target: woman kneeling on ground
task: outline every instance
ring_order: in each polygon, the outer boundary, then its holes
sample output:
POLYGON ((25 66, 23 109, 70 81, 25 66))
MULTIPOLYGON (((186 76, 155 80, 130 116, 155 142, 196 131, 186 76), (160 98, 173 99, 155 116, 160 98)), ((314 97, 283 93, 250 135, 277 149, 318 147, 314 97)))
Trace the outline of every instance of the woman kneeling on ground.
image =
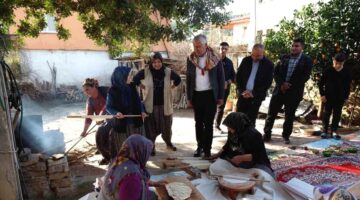
MULTIPOLYGON (((136 85, 139 85, 143 91, 144 97, 145 112, 150 115, 144 121, 146 137, 155 143, 156 138, 160 133, 167 146, 167 148, 176 151, 176 147, 172 144, 171 140, 172 134, 172 120, 173 108, 172 93, 171 89, 177 86, 181 81, 180 76, 175 72, 169 68, 163 65, 163 60, 161 54, 157 52, 152 56, 151 61, 149 68, 139 71, 133 80, 136 85)), ((154 148, 151 155, 155 155, 155 145, 154 148)))
POLYGON ((257 168, 261 169, 265 171, 274 177, 274 174, 268 157, 266 152, 261 133, 256 130, 252 125, 250 120, 244 113, 238 112, 232 112, 224 119, 223 123, 228 129, 228 138, 226 143, 218 153, 210 158, 214 159, 219 157, 230 162, 235 166, 247 169, 252 168, 257 168))
POLYGON ((114 161, 110 164, 105 176, 104 182, 101 188, 98 199, 103 200, 108 200, 112 199, 121 200, 127 200, 131 199, 136 200, 156 199, 156 194, 149 190, 149 186, 160 187, 158 186, 163 186, 167 183, 163 181, 157 182, 150 181, 150 175, 146 167, 146 165, 153 147, 153 143, 151 141, 140 135, 135 134, 130 136, 124 143, 119 153, 114 161))

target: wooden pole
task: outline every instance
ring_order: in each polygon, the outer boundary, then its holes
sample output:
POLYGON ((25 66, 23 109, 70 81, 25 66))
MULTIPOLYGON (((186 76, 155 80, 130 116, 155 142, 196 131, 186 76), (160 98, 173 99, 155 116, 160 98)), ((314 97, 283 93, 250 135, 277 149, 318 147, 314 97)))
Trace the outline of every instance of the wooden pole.
POLYGON ((21 189, 19 177, 19 165, 15 146, 13 129, 11 124, 11 120, 8 101, 7 91, 5 85, 4 76, 4 72, 2 67, 0 64, 0 100, 2 105, 4 105, 0 107, 0 158, 1 162, 0 173, 0 199, 15 200, 23 199, 21 189))
MULTIPOLYGON (((115 115, 68 115, 67 118, 89 118, 95 120, 100 120, 111 119, 115 117, 115 115)), ((141 115, 124 115, 125 118, 142 117, 141 115)))

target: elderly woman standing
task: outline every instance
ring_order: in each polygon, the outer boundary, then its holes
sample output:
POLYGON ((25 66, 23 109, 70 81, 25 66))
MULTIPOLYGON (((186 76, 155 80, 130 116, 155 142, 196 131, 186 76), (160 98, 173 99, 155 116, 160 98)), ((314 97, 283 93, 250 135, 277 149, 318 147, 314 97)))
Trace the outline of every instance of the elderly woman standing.
POLYGON ((146 164, 149 159, 153 146, 151 141, 140 135, 132 135, 124 142, 120 152, 110 165, 106 174, 103 185, 101 187, 100 194, 98 198, 100 200, 126 200, 130 199, 137 200, 156 199, 155 194, 149 191, 149 186, 154 186, 156 187, 164 185, 166 182, 161 181, 157 182, 150 181, 150 175, 146 167, 146 164))
POLYGON ((110 88, 106 103, 106 109, 109 114, 115 115, 115 118, 110 121, 112 128, 110 132, 110 150, 112 158, 116 156, 120 149, 123 142, 132 134, 142 134, 143 124, 143 119, 139 116, 146 116, 143 112, 142 104, 138 93, 136 89, 135 85, 127 82, 129 73, 131 69, 127 67, 123 66, 118 66, 114 71, 111 78, 112 87, 110 88), (126 115, 137 115, 140 117, 126 117, 126 115))
POLYGON ((263 170, 273 176, 274 174, 268 157, 265 148, 261 133, 256 130, 253 126, 251 121, 244 113, 238 112, 231 113, 224 119, 223 124, 228 127, 228 137, 227 141, 221 150, 215 155, 211 158, 215 158, 219 157, 232 163, 234 166, 248 169, 251 168, 258 168, 263 170))
MULTIPOLYGON (((155 143, 156 138, 160 133, 167 146, 167 148, 176 151, 176 147, 171 143, 172 131, 171 129, 172 125, 172 116, 173 112, 172 95, 171 89, 177 86, 182 81, 179 75, 171 69, 164 66, 162 57, 160 53, 155 53, 151 59, 151 63, 149 67, 138 72, 138 74, 133 78, 134 83, 142 88, 144 96, 144 104, 146 113, 150 115, 145 119, 145 127, 146 137, 155 143)), ((155 145, 152 154, 155 155, 155 145)))

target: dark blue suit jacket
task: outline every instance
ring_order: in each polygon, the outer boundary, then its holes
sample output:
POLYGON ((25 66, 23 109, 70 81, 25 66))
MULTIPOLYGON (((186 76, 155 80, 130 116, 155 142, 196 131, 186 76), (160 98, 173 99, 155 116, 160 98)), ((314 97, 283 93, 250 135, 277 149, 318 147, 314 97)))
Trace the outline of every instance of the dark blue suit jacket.
MULTIPOLYGON (((304 87, 306 82, 310 77, 311 72, 312 68, 312 62, 311 58, 303 54, 302 55, 297 64, 295 68, 289 81, 288 81, 291 85, 291 87, 284 93, 291 99, 297 100, 301 101, 303 97, 304 87)), ((281 94, 280 86, 285 82, 287 73, 290 56, 291 55, 286 55, 281 58, 280 62, 276 65, 274 73, 274 79, 276 83, 276 86, 273 92, 273 95, 281 94)))
MULTIPOLYGON (((266 95, 266 91, 268 90, 271 85, 273 77, 274 65, 270 60, 265 57, 263 59, 259 61, 259 65, 257 73, 255 79, 254 84, 254 88, 252 92, 254 96, 254 99, 257 100, 261 101, 265 99, 266 95)), ((239 67, 236 75, 236 79, 237 87, 239 94, 246 90, 246 86, 251 73, 252 67, 253 62, 251 56, 246 56, 242 61, 239 67)))

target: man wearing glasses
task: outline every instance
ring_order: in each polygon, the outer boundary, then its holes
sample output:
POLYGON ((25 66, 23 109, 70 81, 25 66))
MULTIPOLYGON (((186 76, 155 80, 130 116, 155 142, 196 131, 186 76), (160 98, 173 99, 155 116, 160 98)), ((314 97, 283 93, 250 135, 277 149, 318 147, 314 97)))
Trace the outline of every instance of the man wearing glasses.
POLYGON ((263 138, 265 142, 269 142, 271 139, 271 132, 276 116, 284 104, 285 118, 282 135, 285 144, 291 144, 289 139, 293 129, 293 123, 295 116, 295 112, 300 102, 303 98, 303 94, 305 83, 310 77, 312 66, 312 61, 310 57, 304 55, 303 50, 305 45, 303 39, 295 39, 292 44, 290 55, 286 55, 281 58, 279 63, 276 65, 274 73, 274 79, 276 83, 270 103, 264 129, 264 134, 263 138))
POLYGON ((235 73, 233 65, 233 62, 226 56, 229 49, 229 44, 226 42, 222 42, 220 45, 220 49, 221 59, 223 66, 225 79, 224 96, 224 102, 222 105, 218 105, 217 109, 215 125, 216 130, 221 131, 219 132, 223 133, 220 127, 222 119, 224 112, 225 105, 230 92, 231 82, 232 84, 235 80, 235 73))

